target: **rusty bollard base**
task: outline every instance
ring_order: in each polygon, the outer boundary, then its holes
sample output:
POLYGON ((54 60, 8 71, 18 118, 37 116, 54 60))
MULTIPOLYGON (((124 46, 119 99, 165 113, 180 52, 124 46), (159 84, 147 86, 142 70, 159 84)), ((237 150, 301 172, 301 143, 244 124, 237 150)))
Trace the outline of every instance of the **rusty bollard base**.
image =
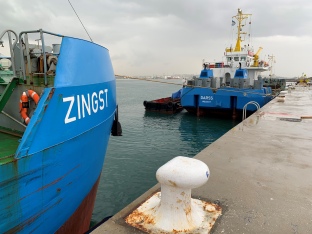
MULTIPOLYGON (((200 225, 192 227, 191 223, 189 230, 179 230, 178 227, 174 229, 170 230, 166 230, 163 225, 159 224, 157 221, 161 219, 160 217, 161 215, 160 208, 161 192, 157 192, 129 215, 125 219, 126 223, 145 232, 149 233, 158 234, 167 234, 171 233, 188 234, 194 233, 201 234, 205 234, 209 233, 218 217, 221 215, 222 211, 221 207, 215 204, 211 203, 201 200, 191 198, 191 207, 192 211, 184 211, 185 215, 188 216, 192 213, 192 216, 187 218, 192 224, 192 219, 197 219, 197 223, 201 220, 200 225)), ((170 222, 170 217, 167 221, 170 222)))

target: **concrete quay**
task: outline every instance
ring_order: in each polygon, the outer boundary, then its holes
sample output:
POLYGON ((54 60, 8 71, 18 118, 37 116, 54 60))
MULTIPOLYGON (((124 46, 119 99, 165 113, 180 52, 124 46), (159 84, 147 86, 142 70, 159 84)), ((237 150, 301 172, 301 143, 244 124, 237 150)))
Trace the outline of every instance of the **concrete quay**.
MULTIPOLYGON (((208 165, 211 174, 207 183, 203 186, 192 190, 192 197, 217 204, 222 207, 222 214, 216 221, 210 233, 312 233, 312 92, 312 88, 302 87, 297 88, 285 94, 285 98, 281 97, 276 98, 225 134, 194 157, 202 161, 208 165)), ((159 190, 161 185, 157 184, 103 224, 90 233, 95 234, 103 233, 114 234, 146 233, 126 224, 125 217, 153 194, 159 190)))

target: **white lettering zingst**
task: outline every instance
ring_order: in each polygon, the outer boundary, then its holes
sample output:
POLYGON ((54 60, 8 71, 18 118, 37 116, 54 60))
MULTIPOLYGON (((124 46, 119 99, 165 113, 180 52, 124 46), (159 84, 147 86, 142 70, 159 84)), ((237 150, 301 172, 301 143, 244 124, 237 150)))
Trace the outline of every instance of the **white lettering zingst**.
POLYGON ((90 93, 84 94, 79 94, 75 96, 65 97, 63 98, 63 102, 70 102, 67 112, 64 119, 65 124, 66 124, 85 118, 94 114, 98 113, 99 109, 101 111, 105 109, 106 106, 107 108, 109 104, 108 95, 108 89, 103 89, 105 90, 100 90, 97 92, 92 92, 91 96, 90 93))

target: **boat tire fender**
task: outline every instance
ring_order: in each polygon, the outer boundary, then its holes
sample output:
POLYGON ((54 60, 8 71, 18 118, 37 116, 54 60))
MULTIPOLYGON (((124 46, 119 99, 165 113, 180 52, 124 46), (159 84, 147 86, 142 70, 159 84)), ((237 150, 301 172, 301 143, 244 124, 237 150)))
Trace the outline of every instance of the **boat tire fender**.
POLYGON ((172 102, 168 102, 167 106, 169 107, 167 108, 172 108, 173 107, 173 103, 172 102))

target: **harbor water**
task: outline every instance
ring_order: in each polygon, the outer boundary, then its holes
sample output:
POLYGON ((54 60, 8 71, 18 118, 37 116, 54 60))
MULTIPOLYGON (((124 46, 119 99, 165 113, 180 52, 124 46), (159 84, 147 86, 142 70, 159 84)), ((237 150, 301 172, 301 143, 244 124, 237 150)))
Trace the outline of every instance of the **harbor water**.
POLYGON ((182 80, 167 81, 177 83, 175 84, 165 84, 166 80, 154 80, 154 82, 141 80, 123 79, 117 79, 117 100, 119 107, 119 120, 122 126, 123 136, 119 137, 111 137, 109 143, 107 152, 98 190, 92 218, 92 226, 105 218, 113 215, 119 211, 157 183, 155 173, 159 167, 174 157, 179 155, 193 157, 237 124, 233 120, 213 118, 199 118, 184 111, 174 115, 168 115, 157 113, 151 113, 145 112, 143 101, 156 99, 169 96, 180 89, 182 85, 182 80))

